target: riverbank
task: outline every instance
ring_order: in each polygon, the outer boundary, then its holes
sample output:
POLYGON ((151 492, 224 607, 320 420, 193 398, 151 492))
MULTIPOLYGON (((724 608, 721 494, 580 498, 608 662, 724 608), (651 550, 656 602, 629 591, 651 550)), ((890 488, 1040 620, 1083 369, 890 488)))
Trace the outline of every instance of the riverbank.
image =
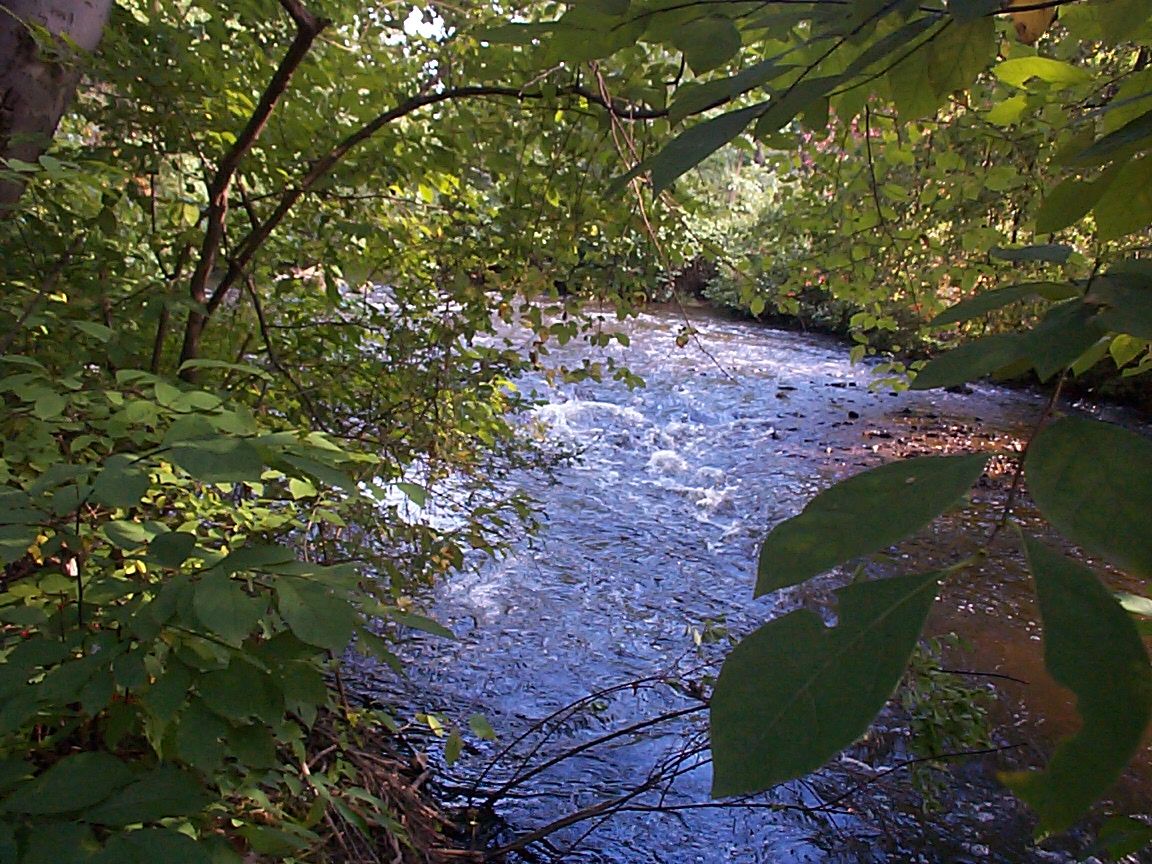
MULTIPOLYGON (((684 294, 662 303, 650 304, 650 308, 699 309, 709 314, 789 332, 818 334, 834 338, 850 350, 862 345, 857 330, 851 324, 853 310, 843 302, 821 295, 809 301, 801 314, 791 314, 769 309, 757 314, 734 297, 714 296, 704 286, 689 294, 684 294)), ((1146 375, 1125 377, 1105 353, 1095 365, 1079 374, 1067 376, 1061 386, 1067 399, 1111 404, 1139 411, 1145 419, 1152 418, 1152 378, 1146 375)), ((941 352, 939 344, 915 332, 909 323, 895 331, 872 331, 868 343, 877 352, 869 357, 906 365, 931 358, 941 352)), ((992 379, 996 385, 1014 389, 1032 389, 1047 386, 1030 373, 992 379)))

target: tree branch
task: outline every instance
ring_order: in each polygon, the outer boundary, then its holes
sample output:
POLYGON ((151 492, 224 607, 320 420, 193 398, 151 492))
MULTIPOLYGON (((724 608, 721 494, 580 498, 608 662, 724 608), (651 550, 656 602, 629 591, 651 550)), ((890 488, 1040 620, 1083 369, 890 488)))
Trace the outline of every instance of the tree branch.
POLYGON ((229 204, 229 191, 240 164, 253 147, 285 92, 292 77, 303 61, 315 39, 329 22, 314 16, 297 0, 281 0, 281 5, 296 24, 297 31, 292 43, 262 94, 246 125, 231 148, 220 162, 208 189, 209 197, 206 228, 198 262, 190 282, 190 297, 196 304, 206 304, 211 299, 217 300, 206 314, 195 310, 189 313, 180 360, 181 364, 197 357, 200 338, 208 316, 223 296, 218 292, 213 292, 213 297, 209 298, 208 283, 217 261, 223 240, 229 204))

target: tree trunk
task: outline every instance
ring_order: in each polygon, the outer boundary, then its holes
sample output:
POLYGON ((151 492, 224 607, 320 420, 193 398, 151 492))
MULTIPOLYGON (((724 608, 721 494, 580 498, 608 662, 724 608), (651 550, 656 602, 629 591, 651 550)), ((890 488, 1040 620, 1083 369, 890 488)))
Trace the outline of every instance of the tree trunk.
MULTIPOLYGON (((91 53, 98 45, 112 5, 112 0, 0 0, 0 162, 12 158, 34 163, 49 145, 80 78, 83 55, 77 52, 91 53)), ((24 183, 0 177, 0 218, 17 203, 23 191, 24 183)))

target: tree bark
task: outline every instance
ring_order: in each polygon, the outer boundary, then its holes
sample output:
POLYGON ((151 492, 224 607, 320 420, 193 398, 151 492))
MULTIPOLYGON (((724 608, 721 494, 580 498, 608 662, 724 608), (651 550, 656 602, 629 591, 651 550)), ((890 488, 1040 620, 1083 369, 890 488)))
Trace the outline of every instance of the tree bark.
MULTIPOLYGON (((0 0, 0 162, 13 158, 34 163, 48 146, 79 82, 84 55, 95 51, 104 30, 113 0, 0 0)), ((0 219, 13 208, 22 194, 25 183, 0 176, 0 219)))

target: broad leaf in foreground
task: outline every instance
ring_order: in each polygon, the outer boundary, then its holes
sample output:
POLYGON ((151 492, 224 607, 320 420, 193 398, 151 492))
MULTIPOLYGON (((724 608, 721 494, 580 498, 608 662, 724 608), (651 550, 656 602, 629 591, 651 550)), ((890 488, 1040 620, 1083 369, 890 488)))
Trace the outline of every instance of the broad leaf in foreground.
POLYGON ((714 772, 712 794, 716 797, 761 791, 813 771, 864 733, 895 688, 911 654, 937 592, 939 574, 933 573, 853 584, 839 590, 839 622, 836 627, 826 628, 817 613, 800 609, 766 624, 739 643, 724 663, 711 701, 711 738, 714 772))
POLYGON ((862 472, 827 489, 812 499, 800 514, 775 526, 760 550, 756 596, 799 583, 854 558, 886 548, 918 530, 956 504, 981 475, 988 457, 977 454, 912 458, 862 472))
POLYGON ((982 292, 943 311, 931 321, 931 326, 940 326, 957 323, 982 316, 1012 303, 1037 297, 1053 301, 1068 299, 1077 296, 1081 293, 1080 287, 1070 282, 1030 282, 1016 284, 982 292))
POLYGON ((917 374, 909 386, 914 390, 922 390, 960 385, 995 372, 1020 360, 1025 350, 1021 333, 1001 333, 989 335, 964 343, 930 360, 917 374))
POLYGON ((1072 541, 1136 575, 1152 577, 1152 441, 1112 424, 1069 416, 1049 425, 1030 445, 1025 463, 1025 475, 1033 497, 1044 516, 1072 541))
POLYGON ((1138 748, 1152 712, 1152 670, 1143 644, 1126 612, 1089 569, 1027 537, 1024 545, 1035 582, 1044 629, 1046 666, 1056 681, 1073 691, 1082 723, 1080 731, 1060 744, 1045 770, 1013 772, 1001 775, 1005 783, 1039 813, 1041 833, 1059 832, 1072 826, 1113 783, 1138 748))

